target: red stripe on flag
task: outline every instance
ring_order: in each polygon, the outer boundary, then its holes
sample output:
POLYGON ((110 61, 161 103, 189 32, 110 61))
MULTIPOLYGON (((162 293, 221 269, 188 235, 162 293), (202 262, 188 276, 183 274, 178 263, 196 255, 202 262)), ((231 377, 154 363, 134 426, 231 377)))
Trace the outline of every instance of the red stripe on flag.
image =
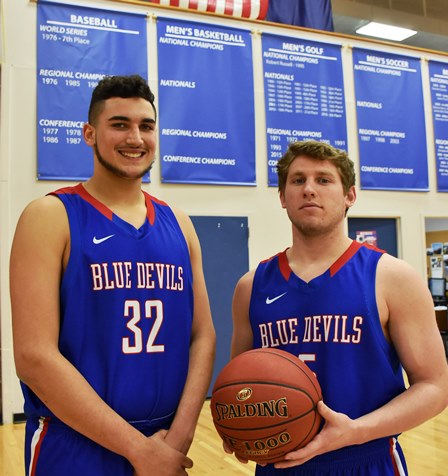
POLYGON ((233 15, 234 1, 235 0, 225 0, 225 9, 224 13, 227 15, 233 15))
MULTIPOLYGON (((209 12, 215 13, 218 7, 219 6, 224 4, 224 12, 226 15, 244 18, 249 18, 253 15, 252 11, 254 10, 253 5, 259 5, 259 13, 255 19, 264 20, 267 14, 269 4, 269 0, 243 0, 242 5, 241 15, 234 15, 235 0, 206 0, 207 4, 206 11, 209 12)), ((189 0, 189 9, 194 10, 199 10, 199 0, 189 0)), ((180 0, 169 0, 169 5, 173 7, 179 7, 180 0)), ((148 0, 152 3, 161 5, 161 0, 148 0)))
POLYGON ((216 0, 208 0, 207 6, 207 10, 206 11, 215 13, 214 12, 216 11, 216 0))
POLYGON ((262 20, 265 19, 265 18, 267 14, 269 4, 269 0, 260 0, 260 12, 258 18, 258 19, 262 20))
POLYGON ((246 18, 250 18, 251 12, 251 0, 246 0, 244 1, 243 1, 241 17, 246 18))

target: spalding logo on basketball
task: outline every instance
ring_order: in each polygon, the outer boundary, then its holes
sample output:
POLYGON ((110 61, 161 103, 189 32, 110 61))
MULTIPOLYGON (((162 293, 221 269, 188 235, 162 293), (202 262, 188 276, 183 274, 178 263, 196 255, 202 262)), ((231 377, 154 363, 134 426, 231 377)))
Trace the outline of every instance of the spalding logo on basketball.
POLYGON ((315 435, 319 429, 321 418, 317 410, 317 402, 322 399, 320 386, 314 374, 300 359, 289 353, 278 349, 267 348, 247 351, 232 359, 220 372, 213 387, 211 403, 212 418, 217 431, 225 443, 240 457, 262 463, 272 463, 282 460, 285 454, 305 446, 315 435))

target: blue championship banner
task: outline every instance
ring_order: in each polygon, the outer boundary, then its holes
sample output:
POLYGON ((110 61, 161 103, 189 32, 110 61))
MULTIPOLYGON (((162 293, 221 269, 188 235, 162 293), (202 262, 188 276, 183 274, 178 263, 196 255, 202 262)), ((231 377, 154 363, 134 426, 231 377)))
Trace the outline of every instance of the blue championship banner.
POLYGON ((253 78, 251 40, 250 31, 193 22, 160 18, 157 23, 158 39, 158 64, 159 86, 161 182, 172 183, 255 185, 255 140, 253 78))
POLYGON ((434 132, 436 160, 437 182, 437 192, 448 192, 448 63, 443 63, 435 61, 429 61, 429 69, 432 109, 434 132))
POLYGON ((358 48, 353 48, 354 77, 359 145, 360 175, 360 184, 362 189, 399 190, 406 191, 429 191, 428 178, 427 151, 420 59, 358 48))
POLYGON ((263 34, 262 42, 266 120, 268 172, 268 186, 277 186, 276 164, 286 150, 289 142, 310 139, 328 143, 334 146, 345 150, 347 146, 347 133, 343 79, 340 46, 268 34, 263 34))
POLYGON ((93 174, 93 161, 91 148, 85 144, 82 135, 83 125, 86 121, 92 90, 105 75, 115 75, 139 74, 147 79, 147 56, 146 19, 144 15, 118 12, 59 4, 40 0, 37 7, 37 122, 38 179, 51 180, 85 180, 93 174))

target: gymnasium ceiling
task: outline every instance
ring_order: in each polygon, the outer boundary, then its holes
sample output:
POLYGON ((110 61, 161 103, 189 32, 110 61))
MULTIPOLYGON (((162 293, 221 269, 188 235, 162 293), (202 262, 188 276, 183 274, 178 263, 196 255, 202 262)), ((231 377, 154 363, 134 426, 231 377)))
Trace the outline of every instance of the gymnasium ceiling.
POLYGON ((335 32, 357 36, 364 39, 369 37, 356 34, 356 30, 370 21, 374 21, 417 30, 417 34, 399 43, 400 44, 422 48, 448 53, 448 0, 331 0, 335 32))

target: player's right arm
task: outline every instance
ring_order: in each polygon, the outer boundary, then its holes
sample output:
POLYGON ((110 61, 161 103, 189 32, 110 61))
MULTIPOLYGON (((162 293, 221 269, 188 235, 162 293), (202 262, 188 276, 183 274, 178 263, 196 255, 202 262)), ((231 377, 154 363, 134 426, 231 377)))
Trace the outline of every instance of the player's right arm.
POLYGON ((241 277, 236 286, 234 292, 232 304, 233 331, 231 345, 231 358, 233 358, 241 353, 253 349, 253 334, 249 317, 249 311, 252 288, 255 271, 251 270, 241 277))
POLYGON ((13 242, 10 263, 10 280, 15 364, 18 376, 51 410, 55 415, 69 426, 106 448, 127 458, 135 468, 137 476, 146 476, 151 474, 166 475, 187 475, 184 468, 191 467, 191 461, 181 453, 171 448, 158 437, 148 438, 135 429, 107 405, 78 371, 59 351, 58 344, 60 325, 60 309, 59 292, 61 279, 69 256, 70 238, 68 219, 62 202, 52 195, 33 201, 24 211, 19 220, 13 242))

